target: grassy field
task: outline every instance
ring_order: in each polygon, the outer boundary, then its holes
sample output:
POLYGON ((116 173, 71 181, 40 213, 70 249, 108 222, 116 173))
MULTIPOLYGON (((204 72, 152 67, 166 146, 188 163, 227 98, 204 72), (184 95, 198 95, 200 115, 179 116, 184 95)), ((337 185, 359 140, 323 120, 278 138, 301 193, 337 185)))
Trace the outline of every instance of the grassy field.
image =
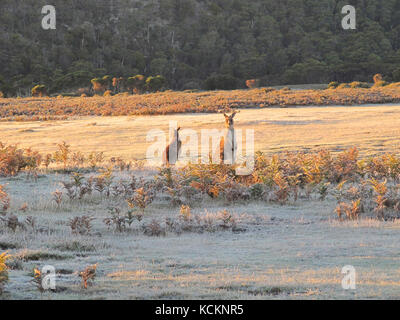
POLYGON ((138 115, 160 115, 180 113, 212 113, 224 111, 233 108, 238 108, 242 109, 255 108, 328 105, 348 105, 369 104, 400 103, 399 83, 394 83, 384 87, 375 87, 368 89, 357 88, 317 90, 302 90, 283 88, 279 90, 271 88, 260 88, 248 90, 189 92, 177 92, 169 91, 153 94, 131 95, 126 93, 107 97, 97 96, 93 97, 23 98, 0 99, 0 120, 5 121, 11 120, 15 121, 69 119, 79 116, 115 116, 138 115))
MULTIPOLYGON (((302 201, 295 205, 270 205, 260 202, 227 206, 221 203, 200 202, 192 212, 204 215, 204 208, 214 213, 226 208, 236 216, 239 226, 247 231, 237 233, 230 231, 176 234, 172 232, 160 237, 150 237, 135 231, 118 233, 107 230, 102 221, 108 214, 106 208, 110 205, 116 205, 115 201, 93 197, 83 201, 65 202, 59 210, 52 202, 50 194, 65 177, 59 176, 42 177, 39 183, 32 183, 29 190, 24 179, 1 181, 8 183, 8 188, 13 197, 13 208, 28 202, 29 210, 24 213, 18 213, 20 217, 35 216, 42 231, 36 234, 29 232, 1 232, 0 243, 3 247, 17 245, 9 252, 20 256, 22 263, 18 269, 9 271, 9 281, 3 298, 18 299, 231 299, 327 299, 388 298, 399 299, 399 245, 397 240, 400 229, 400 222, 385 222, 367 219, 353 222, 337 222, 332 212, 335 205, 333 201, 302 201), (34 267, 40 268, 48 264, 53 265, 60 273, 57 280, 60 292, 41 294, 31 282, 31 272, 34 267), (69 219, 83 213, 95 215, 93 236, 72 236, 67 224, 69 219), (341 288, 341 267, 351 264, 357 271, 357 290, 346 291, 341 288), (98 264, 97 277, 93 285, 86 290, 82 289, 77 272, 92 264, 98 264)), ((179 216, 179 210, 163 202, 153 205, 144 221, 179 216)))
MULTIPOLYGON (((236 117, 235 128, 240 129, 255 129, 255 149, 269 154, 285 151, 306 151, 327 148, 333 152, 342 151, 350 147, 358 146, 362 155, 374 155, 386 152, 396 152, 400 146, 400 105, 369 105, 349 107, 308 107, 261 109, 242 110, 236 117)), ((61 141, 66 141, 73 149, 87 154, 92 151, 103 151, 107 157, 121 157, 128 160, 145 158, 147 147, 152 143, 146 143, 146 136, 149 130, 159 128, 168 133, 169 121, 175 121, 184 129, 193 129, 200 135, 200 129, 223 129, 224 116, 220 114, 178 114, 180 115, 116 117, 86 117, 74 120, 36 122, 0 122, 0 141, 26 148, 30 147, 42 153, 54 152, 61 141)))
MULTIPOLYGON (((318 180, 318 169, 307 173, 313 177, 296 191, 296 201, 292 189, 282 194, 286 187, 278 177, 297 167, 296 163, 271 178, 274 184, 266 199, 229 198, 192 195, 190 218, 173 199, 174 188, 186 190, 178 185, 160 194, 147 206, 142 220, 134 219, 132 224, 121 231, 114 222, 109 228, 103 219, 109 219, 116 208, 124 212, 129 209, 126 198, 116 195, 124 192, 113 188, 110 196, 96 190, 81 197, 70 198, 64 185, 73 178, 69 173, 40 171, 36 178, 23 173, 12 177, 0 177, 0 182, 10 199, 9 214, 15 214, 25 227, 17 226, 15 232, 5 223, 0 223, 0 253, 7 250, 13 257, 9 263, 9 280, 0 299, 259 299, 399 299, 400 269, 398 262, 400 221, 395 215, 385 220, 377 219, 375 211, 376 193, 364 185, 371 177, 381 181, 388 179, 387 197, 400 198, 398 187, 398 160, 392 159, 387 168, 377 160, 363 169, 365 176, 359 178, 357 166, 351 167, 352 173, 340 173, 342 181, 346 180, 346 193, 340 201, 352 201, 361 196, 366 208, 357 210, 360 218, 339 220, 335 211, 339 205, 334 193, 339 189, 333 176, 323 192, 325 180, 318 180), (32 280, 32 268, 41 268, 45 265, 53 265, 57 271, 57 292, 39 292, 32 280), (346 265, 354 265, 357 273, 357 290, 343 290, 341 268, 346 265), (71 219, 84 215, 93 216, 90 232, 74 233, 70 225, 71 219), (97 264, 97 277, 87 289, 82 288, 79 272, 92 264, 97 264), (24 222, 28 217, 37 219, 34 225, 24 222), (57 190, 62 192, 61 202, 57 203, 57 190)), ((348 107, 340 106, 257 109, 243 110, 237 115, 236 128, 255 128, 255 150, 265 151, 267 155, 288 151, 313 151, 328 149, 335 154, 354 145, 360 150, 360 159, 385 153, 398 153, 400 136, 400 105, 371 105, 348 107)), ((143 159, 147 145, 144 141, 147 130, 155 127, 167 130, 169 120, 175 120, 184 128, 222 128, 223 116, 219 114, 181 114, 160 116, 90 117, 67 120, 39 122, 0 122, 0 141, 9 144, 17 143, 24 148, 30 147, 44 154, 56 152, 56 144, 64 140, 77 152, 104 151, 107 158, 120 157, 126 160, 143 159)), ((113 184, 123 187, 134 177, 144 187, 159 171, 145 167, 111 173, 113 184)), ((344 160, 339 156, 333 163, 333 175, 355 163, 349 153, 344 160)), ((91 176, 107 176, 106 172, 84 172, 83 179, 87 184, 91 176)), ((269 162, 260 172, 267 174, 274 164, 269 162)), ((168 174, 160 178, 168 187, 168 174)), ((321 171, 325 159, 322 153, 321 171)))

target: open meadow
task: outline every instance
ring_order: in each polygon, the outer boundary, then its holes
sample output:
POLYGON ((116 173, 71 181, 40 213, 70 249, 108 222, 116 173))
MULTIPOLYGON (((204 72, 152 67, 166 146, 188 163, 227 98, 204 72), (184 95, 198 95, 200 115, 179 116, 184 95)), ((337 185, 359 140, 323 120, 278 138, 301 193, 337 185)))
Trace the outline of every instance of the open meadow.
POLYGON ((251 176, 237 177, 228 165, 190 165, 177 169, 148 167, 144 161, 147 147, 146 133, 154 127, 168 132, 169 121, 176 121, 181 127, 195 130, 223 128, 223 115, 216 113, 191 113, 150 116, 134 115, 107 117, 87 115, 68 119, 46 121, 0 122, 0 172, 0 254, 7 251, 10 256, 3 271, 0 256, 0 299, 205 299, 400 299, 400 293, 400 218, 400 104, 376 105, 241 109, 235 120, 235 129, 254 129, 256 156, 255 169, 251 176), (44 265, 54 266, 57 273, 56 290, 41 292, 40 271, 44 265), (357 277, 355 290, 343 290, 341 283, 344 276, 341 271, 345 265, 354 265, 357 277), (8 146, 19 144, 16 150, 8 146))
POLYGON ((400 300, 400 0, 337 1, 293 0, 84 0, 0 0, 0 305, 4 311, 15 310, 15 301, 40 300, 125 300, 132 316, 149 312, 145 319, 214 316, 252 317, 257 312, 272 314, 268 300, 400 300))
MULTIPOLYGON (((255 129, 255 150, 272 154, 276 152, 317 150, 327 148, 333 152, 342 151, 355 145, 363 155, 376 155, 388 152, 396 152, 400 146, 400 105, 368 105, 348 107, 339 106, 253 109, 242 109, 236 117, 235 129, 255 129)), ((175 121, 184 129, 193 129, 200 135, 202 129, 223 129, 224 118, 222 114, 186 114, 150 116, 130 116, 108 117, 94 116, 68 120, 48 121, 0 122, 0 141, 9 144, 17 144, 24 149, 29 147, 43 154, 56 152, 58 143, 66 141, 74 151, 80 151, 88 155, 91 151, 104 152, 106 157, 122 157, 126 162, 134 159, 143 160, 146 156, 146 150, 152 143, 146 141, 146 134, 154 128, 163 130, 168 135, 169 121, 175 121)))

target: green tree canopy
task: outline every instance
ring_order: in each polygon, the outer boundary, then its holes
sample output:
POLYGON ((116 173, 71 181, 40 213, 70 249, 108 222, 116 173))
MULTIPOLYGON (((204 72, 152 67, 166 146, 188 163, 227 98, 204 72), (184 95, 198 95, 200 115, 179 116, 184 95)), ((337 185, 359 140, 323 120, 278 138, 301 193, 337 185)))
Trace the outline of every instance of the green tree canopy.
POLYGON ((231 0, 84 0, 55 0, 51 3, 57 8, 57 29, 48 31, 42 30, 39 12, 45 2, 34 0, 1 0, 0 5, 0 73, 8 87, 7 92, 27 93, 37 82, 46 85, 51 93, 90 86, 90 79, 101 78, 106 74, 111 76, 104 89, 113 89, 112 78, 129 77, 136 74, 141 74, 147 77, 158 74, 164 77, 171 88, 178 89, 206 85, 205 81, 213 75, 222 75, 236 78, 236 87, 244 87, 247 79, 260 79, 260 85, 271 85, 296 83, 371 81, 373 74, 380 73, 390 80, 397 79, 400 66, 400 0, 354 0, 347 2, 335 0, 255 0, 251 1, 231 0), (341 8, 349 2, 357 8, 357 30, 343 30, 341 26, 341 8))

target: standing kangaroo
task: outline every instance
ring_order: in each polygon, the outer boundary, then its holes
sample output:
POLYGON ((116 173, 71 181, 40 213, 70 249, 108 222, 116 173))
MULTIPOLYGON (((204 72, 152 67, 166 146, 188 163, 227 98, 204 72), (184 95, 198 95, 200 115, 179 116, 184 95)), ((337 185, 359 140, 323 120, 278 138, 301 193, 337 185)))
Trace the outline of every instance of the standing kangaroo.
POLYGON ((236 111, 229 116, 224 113, 225 120, 225 124, 226 132, 225 137, 222 138, 220 142, 220 158, 223 163, 226 161, 226 163, 233 164, 235 161, 237 146, 234 126, 234 122, 233 120, 236 114, 236 111))
POLYGON ((168 165, 173 164, 173 165, 177 162, 181 148, 182 142, 179 137, 179 132, 181 128, 182 127, 178 127, 174 132, 174 136, 173 139, 167 147, 164 153, 164 162, 168 165))

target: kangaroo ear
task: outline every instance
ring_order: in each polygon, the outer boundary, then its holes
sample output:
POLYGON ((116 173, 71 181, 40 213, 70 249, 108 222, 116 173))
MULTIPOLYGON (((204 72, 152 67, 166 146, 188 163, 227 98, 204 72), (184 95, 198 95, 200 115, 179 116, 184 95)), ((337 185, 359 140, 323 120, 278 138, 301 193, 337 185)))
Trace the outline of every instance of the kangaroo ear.
POLYGON ((224 115, 225 118, 229 118, 229 117, 225 112, 224 115))
POLYGON ((179 127, 178 126, 177 131, 180 131, 181 129, 181 127, 179 127))
POLYGON ((237 113, 236 110, 235 112, 233 112, 232 116, 231 114, 231 119, 233 119, 237 113))

